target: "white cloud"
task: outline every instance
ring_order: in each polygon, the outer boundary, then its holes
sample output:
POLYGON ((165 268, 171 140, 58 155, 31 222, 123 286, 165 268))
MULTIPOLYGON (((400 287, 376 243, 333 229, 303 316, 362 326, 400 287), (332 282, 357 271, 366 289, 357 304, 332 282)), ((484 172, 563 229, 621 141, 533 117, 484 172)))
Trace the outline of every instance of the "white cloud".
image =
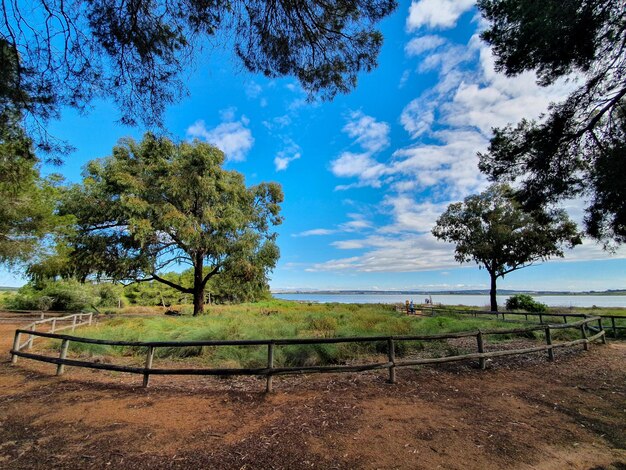
POLYGON ((412 39, 405 47, 405 53, 409 56, 417 56, 422 54, 425 52, 430 51, 439 47, 446 43, 446 39, 440 36, 434 35, 424 35, 412 39))
POLYGON ((345 151, 336 159, 331 162, 330 169, 335 176, 345 178, 358 177, 360 182, 347 185, 339 185, 334 189, 343 190, 360 186, 367 186, 380 187, 381 183, 380 179, 387 171, 386 166, 376 160, 374 156, 389 146, 389 136, 390 128, 387 123, 378 121, 373 117, 365 115, 361 111, 351 112, 348 121, 342 130, 350 137, 354 139, 354 143, 362 146, 363 152, 345 151))
POLYGON ((259 97, 263 90, 263 88, 257 83, 253 80, 248 82, 244 85, 245 92, 248 97, 252 99, 259 97))
POLYGON ((277 172, 286 170, 291 162, 301 158, 301 153, 299 152, 292 153, 284 150, 278 153, 274 159, 275 169, 277 172))
MULTIPOLYGON (((459 266, 454 259, 454 245, 436 240, 430 232, 436 221, 450 203, 484 190, 488 182, 478 169, 478 152, 487 150, 492 128, 516 123, 522 118, 539 118, 551 103, 562 100, 576 84, 574 78, 545 87, 536 86, 534 74, 526 73, 511 78, 495 72, 493 54, 475 33, 467 45, 452 44, 437 36, 424 36, 411 40, 406 47, 407 57, 417 56, 419 61, 417 72, 436 72, 440 82, 406 104, 398 120, 413 140, 412 144, 393 150, 391 158, 384 161, 375 157, 390 145, 388 128, 367 125, 377 121, 360 113, 353 113, 344 131, 364 148, 361 152, 345 151, 330 164, 334 176, 353 179, 348 183, 335 188, 343 190, 366 186, 382 189, 385 193, 376 210, 389 219, 385 225, 368 227, 363 235, 332 241, 331 245, 337 250, 358 252, 351 256, 337 256, 307 268, 312 271, 406 272, 449 268, 459 266)), ((422 26, 437 27, 451 26, 474 2, 426 1, 413 2, 408 23, 412 30, 422 26)), ((582 246, 566 252, 565 260, 607 259, 607 254, 595 243, 586 239, 582 246)), ((567 210, 578 222, 582 220, 584 201, 571 201, 567 210)), ((622 249, 616 257, 626 257, 626 250, 622 249)))
POLYGON ((452 258, 453 249, 450 245, 439 242, 429 233, 421 235, 386 236, 374 235, 361 239, 349 240, 333 243, 336 248, 344 250, 365 249, 367 250, 363 255, 332 259, 325 262, 313 264, 307 271, 341 271, 346 270, 362 272, 411 272, 446 267, 458 267, 457 263, 452 258))
POLYGON ((374 225, 366 219, 364 215, 357 213, 350 213, 347 215, 350 220, 340 224, 334 229, 329 229, 321 228, 313 229, 294 234, 291 236, 298 237, 328 235, 340 233, 349 233, 360 232, 364 230, 369 229, 374 225))
POLYGON ((407 82, 410 77, 410 70, 405 70, 402 75, 399 82, 398 87, 400 89, 401 89, 405 86, 407 82))
POLYGON ((198 138, 214 145, 224 152, 227 159, 233 161, 244 161, 247 154, 254 144, 254 139, 250 130, 247 126, 250 121, 243 115, 239 121, 234 121, 236 111, 232 108, 220 112, 223 122, 214 128, 207 128, 204 120, 198 120, 187 129, 187 135, 192 138, 198 138))
POLYGON ((295 234, 291 235, 295 237, 300 237, 317 236, 328 235, 336 233, 336 230, 331 229, 327 229, 319 228, 318 229, 314 229, 308 230, 295 234))
POLYGON ((451 28, 455 26, 458 19, 463 13, 471 9, 475 3, 475 0, 413 0, 409 9, 409 16, 407 20, 407 30, 412 31, 422 27, 435 28, 451 28))
POLYGON ((275 156, 274 161, 276 171, 283 171, 287 169, 290 163, 301 158, 301 149, 291 138, 287 137, 282 137, 285 147, 275 156))
POLYGON ((414 138, 418 137, 430 131, 435 119, 435 108, 434 103, 419 99, 413 99, 403 110, 400 119, 400 121, 406 131, 414 138))
POLYGON ((359 111, 355 111, 350 114, 350 119, 342 130, 357 143, 365 150, 369 152, 377 152, 389 146, 389 136, 390 128, 387 123, 378 121, 374 118, 366 115, 359 111))

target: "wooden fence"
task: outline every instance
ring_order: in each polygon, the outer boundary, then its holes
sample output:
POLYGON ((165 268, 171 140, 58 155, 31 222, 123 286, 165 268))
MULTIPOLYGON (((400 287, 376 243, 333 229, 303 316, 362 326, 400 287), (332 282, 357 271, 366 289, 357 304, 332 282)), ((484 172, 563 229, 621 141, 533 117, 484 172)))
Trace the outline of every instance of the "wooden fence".
POLYGON ((594 317, 598 317, 609 323, 605 329, 612 333, 613 337, 617 337, 621 331, 626 331, 626 317, 615 315, 596 315, 592 316, 580 313, 551 313, 545 312, 541 313, 525 312, 512 312, 508 311, 500 312, 475 310, 457 309, 450 307, 443 307, 434 307, 430 310, 433 316, 440 314, 447 314, 466 315, 475 317, 496 319, 502 321, 518 321, 516 320, 507 320, 506 317, 524 317, 524 321, 536 321, 532 318, 537 319, 539 324, 546 324, 543 319, 560 319, 565 325, 572 319, 577 320, 594 317))
POLYGON ((487 330, 429 335, 386 336, 329 338, 308 338, 253 340, 170 341, 144 342, 115 341, 85 338, 31 330, 16 329, 13 349, 11 351, 13 364, 21 357, 58 365, 56 375, 62 375, 65 365, 131 373, 143 375, 143 386, 148 387, 150 375, 207 375, 220 376, 253 375, 266 377, 266 391, 271 393, 273 386, 273 377, 277 375, 338 372, 355 372, 380 369, 389 369, 389 383, 396 383, 396 368, 401 367, 444 363, 474 359, 478 359, 480 368, 485 369, 487 358, 533 353, 546 351, 548 360, 554 360, 554 349, 559 348, 581 345, 587 350, 591 342, 600 339, 606 344, 606 338, 601 317, 589 317, 573 323, 541 326, 504 330, 487 330), (267 346, 267 366, 259 368, 153 368, 153 362, 155 348, 199 347, 203 346, 267 346), (348 343, 367 343, 370 342, 386 342, 387 361, 383 362, 351 365, 333 365, 282 367, 276 367, 274 363, 274 354, 277 347, 289 345, 325 344, 348 343), (143 367, 99 363, 67 358, 67 353, 70 342, 113 346, 144 347, 146 351, 145 363, 143 367), (407 341, 436 341, 448 339, 472 337, 476 339, 477 352, 473 353, 433 358, 421 358, 398 360, 395 353, 396 343, 407 341), (485 353, 485 339, 491 335, 502 335, 521 334, 539 331, 545 332, 545 344, 523 349, 491 351, 485 353), (22 347, 29 341, 20 345, 20 338, 22 334, 61 340, 60 353, 59 357, 52 357, 22 351, 22 347), (579 329, 581 338, 556 344, 552 343, 552 331, 560 329, 579 329), (590 337, 588 329, 592 322, 598 324, 599 332, 590 337))
MULTIPOLYGON (((38 337, 39 337, 37 329, 39 327, 49 327, 47 332, 53 334, 57 332, 70 329, 73 333, 78 326, 91 325, 93 320, 93 313, 77 313, 75 314, 59 317, 54 316, 46 319, 42 317, 43 319, 35 321, 26 326, 23 331, 27 331, 30 333, 28 339, 22 344, 14 342, 14 349, 20 350, 24 348, 31 349, 34 341, 38 337)), ((16 339, 18 339, 18 335, 16 335, 16 339)))

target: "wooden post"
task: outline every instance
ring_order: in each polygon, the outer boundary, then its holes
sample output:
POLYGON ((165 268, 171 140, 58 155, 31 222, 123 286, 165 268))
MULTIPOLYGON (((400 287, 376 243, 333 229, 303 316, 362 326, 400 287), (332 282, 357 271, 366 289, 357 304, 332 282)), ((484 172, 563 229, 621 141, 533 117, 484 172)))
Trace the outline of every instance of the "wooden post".
POLYGON ((563 315, 563 320, 564 324, 567 324, 567 316, 565 315, 563 315))
MULTIPOLYGON (((484 344, 482 332, 481 333, 480 329, 477 335, 477 342, 478 352, 480 353, 484 353, 484 344)), ((486 368, 486 362, 485 358, 480 357, 482 358, 479 358, 479 365, 480 369, 485 370, 486 368)))
MULTIPOLYGON (((27 343, 28 344, 27 349, 31 350, 34 339, 34 337, 33 335, 29 335, 29 339, 27 343)), ((36 331, 36 323, 33 323, 30 329, 32 332, 36 331)))
POLYGON ((51 324, 51 331, 49 332, 54 333, 56 329, 56 318, 53 318, 51 324))
MULTIPOLYGON (((583 339, 587 340, 587 337, 586 324, 582 324, 580 327, 581 331, 581 335, 583 339)), ((588 351, 589 350, 589 346, 588 341, 586 341, 583 343, 583 347, 585 351, 588 351)))
POLYGON ((45 313, 43 312, 41 312, 40 317, 41 320, 45 319, 45 313))
POLYGON ((615 321, 615 317, 611 317, 612 328, 613 332, 615 338, 617 338, 617 330, 615 321))
POLYGON ((525 313, 525 320, 528 321, 528 315, 529 314, 525 313))
MULTIPOLYGON (((63 341, 62 339, 60 354, 59 358, 63 361, 66 357, 67 353, 69 344, 69 340, 65 339, 63 341)), ((57 366, 56 375, 59 376, 63 374, 64 370, 64 364, 58 364, 57 366)))
POLYGON ((74 332, 76 327, 76 325, 77 315, 73 315, 72 326, 72 332, 74 332))
POLYGON ((599 317, 598 320, 598 324, 599 330, 603 332, 604 333, 602 336, 602 342, 603 344, 607 344, 606 333, 606 331, 604 330, 601 317, 599 317))
POLYGON ((88 316, 88 325, 90 326, 92 325, 93 313, 89 313, 88 316))
POLYGON ((273 376, 270 371, 273 369, 274 361, 274 343, 269 342, 268 345, 268 352, 267 367, 270 373, 267 374, 266 379, 266 393, 273 393, 273 376))
POLYGON ((543 318, 541 313, 539 313, 539 318, 540 324, 543 324, 543 318))
POLYGON ((389 377, 388 381, 391 385, 396 383, 395 356, 395 346, 393 338, 388 338, 388 361, 393 364, 389 367, 389 377))
MULTIPOLYGON (((545 332, 546 342, 548 346, 552 346, 551 330, 550 327, 545 327, 545 332)), ((554 353, 553 348, 550 347, 547 351, 548 353, 548 360, 550 361, 554 361, 554 353)))
MULTIPOLYGON (((20 336, 21 334, 20 333, 16 331, 14 339, 12 351, 19 351, 20 336)), ((14 354, 12 354, 11 363, 14 364, 17 362, 18 356, 14 354)))
POLYGON ((154 348, 153 346, 149 346, 147 352, 146 360, 145 365, 145 369, 143 379, 143 388, 147 388, 149 384, 149 370, 151 369, 153 361, 154 353, 154 348))

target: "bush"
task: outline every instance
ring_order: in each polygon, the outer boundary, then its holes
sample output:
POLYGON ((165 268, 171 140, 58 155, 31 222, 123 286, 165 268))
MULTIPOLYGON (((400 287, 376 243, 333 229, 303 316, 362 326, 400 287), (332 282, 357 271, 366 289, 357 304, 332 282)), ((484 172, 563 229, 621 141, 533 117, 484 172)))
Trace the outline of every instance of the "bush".
POLYGON ((506 309, 510 311, 515 310, 523 310, 528 312, 539 313, 545 312, 547 309, 547 305, 536 301, 529 295, 525 294, 517 294, 508 298, 506 302, 506 309))
POLYGON ((8 306, 10 308, 20 310, 45 310, 68 311, 79 311, 84 310, 97 302, 98 298, 92 294, 92 286, 80 283, 75 280, 63 280, 59 281, 49 281, 36 289, 32 284, 28 284, 19 289, 18 293, 13 298, 9 299, 8 306))

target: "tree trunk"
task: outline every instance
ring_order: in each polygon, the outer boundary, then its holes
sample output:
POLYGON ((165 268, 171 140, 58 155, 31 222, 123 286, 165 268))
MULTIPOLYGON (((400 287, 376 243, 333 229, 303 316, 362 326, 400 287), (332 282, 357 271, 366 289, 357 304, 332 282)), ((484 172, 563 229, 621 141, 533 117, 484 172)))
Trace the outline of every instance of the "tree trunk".
POLYGON ((498 311, 498 308, 496 296, 496 279, 497 277, 495 273, 490 273, 491 283, 490 291, 490 295, 491 311, 496 312, 498 311))
POLYGON ((203 255, 199 253, 195 255, 194 266, 194 283, 193 290, 194 304, 194 308, 193 317, 203 313, 204 307, 204 295, 203 272, 203 255))

